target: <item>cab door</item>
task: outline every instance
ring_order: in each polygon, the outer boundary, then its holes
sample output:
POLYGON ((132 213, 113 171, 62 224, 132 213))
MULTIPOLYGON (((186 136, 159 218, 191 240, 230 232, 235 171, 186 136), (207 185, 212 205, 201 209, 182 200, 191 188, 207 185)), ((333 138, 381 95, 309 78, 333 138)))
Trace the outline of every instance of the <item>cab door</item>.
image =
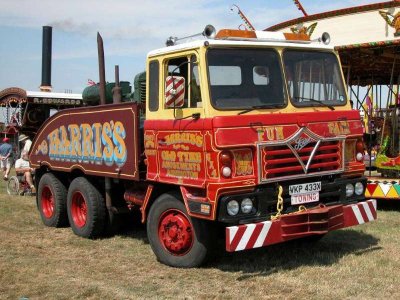
MULTIPOLYGON (((189 52, 184 54, 171 56, 161 61, 156 61, 159 66, 159 95, 157 113, 153 113, 145 120, 145 146, 148 170, 147 175, 149 180, 154 180, 162 182, 203 187, 205 178, 204 155, 204 114, 199 73, 198 58, 196 52, 189 52)), ((155 92, 149 91, 150 102, 155 92)), ((148 109, 155 109, 156 105, 154 105, 148 109)), ((149 78, 151 87, 152 74, 149 78)), ((152 71, 151 64, 148 70, 152 71)))

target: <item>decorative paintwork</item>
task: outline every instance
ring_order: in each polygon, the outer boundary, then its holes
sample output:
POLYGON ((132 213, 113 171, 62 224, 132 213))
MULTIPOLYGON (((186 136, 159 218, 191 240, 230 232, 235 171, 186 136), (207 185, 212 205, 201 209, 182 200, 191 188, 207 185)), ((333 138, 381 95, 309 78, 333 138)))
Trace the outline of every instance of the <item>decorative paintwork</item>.
POLYGON ((30 156, 31 165, 36 168, 45 165, 55 170, 70 170, 77 168, 88 174, 103 174, 111 177, 137 179, 138 175, 137 169, 138 159, 137 126, 137 109, 136 104, 121 104, 119 105, 108 105, 104 107, 72 109, 64 110, 51 117, 38 132, 32 144, 30 156))
POLYGON ((290 20, 272 26, 266 29, 267 30, 282 32, 289 32, 293 29, 302 30, 309 30, 317 21, 318 25, 313 29, 313 36, 317 38, 321 36, 323 32, 329 32, 331 39, 330 45, 337 47, 340 51, 344 47, 351 48, 381 45, 391 41, 395 41, 398 36, 400 24, 400 2, 395 1, 386 2, 360 6, 320 13, 290 20))
POLYGON ((400 200, 400 179, 391 179, 387 178, 384 179, 375 177, 371 177, 368 181, 367 186, 365 193, 366 198, 373 198, 389 200, 400 200))
POLYGON ((392 14, 391 12, 387 11, 379 11, 379 14, 383 17, 387 24, 395 29, 394 37, 395 36, 400 36, 400 12, 395 13, 397 14, 392 14))
POLYGON ((315 22, 308 26, 305 26, 301 24, 299 24, 296 26, 290 28, 290 29, 293 33, 300 34, 306 34, 310 39, 318 23, 316 22, 315 22))

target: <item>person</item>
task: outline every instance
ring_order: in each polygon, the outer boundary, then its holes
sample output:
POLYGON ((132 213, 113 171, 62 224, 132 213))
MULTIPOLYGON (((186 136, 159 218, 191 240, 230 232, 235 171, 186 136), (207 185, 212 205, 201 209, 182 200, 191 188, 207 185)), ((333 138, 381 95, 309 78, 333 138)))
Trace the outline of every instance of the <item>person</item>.
POLYGON ((32 174, 34 170, 30 166, 29 160, 28 157, 28 152, 22 149, 21 156, 15 163, 15 167, 17 175, 21 175, 24 176, 25 181, 28 183, 31 189, 32 193, 35 193, 35 188, 33 184, 33 178, 32 174))
POLYGON ((5 137, 4 137, 2 141, 4 142, 0 146, 0 162, 1 170, 2 168, 4 174, 3 177, 4 180, 8 180, 8 175, 9 175, 12 163, 11 160, 12 160, 11 156, 12 152, 12 146, 9 142, 9 138, 5 137))
POLYGON ((30 148, 32 144, 32 142, 28 136, 22 133, 19 136, 18 141, 22 143, 24 143, 24 145, 22 151, 24 151, 25 150, 28 154, 30 149, 30 148))

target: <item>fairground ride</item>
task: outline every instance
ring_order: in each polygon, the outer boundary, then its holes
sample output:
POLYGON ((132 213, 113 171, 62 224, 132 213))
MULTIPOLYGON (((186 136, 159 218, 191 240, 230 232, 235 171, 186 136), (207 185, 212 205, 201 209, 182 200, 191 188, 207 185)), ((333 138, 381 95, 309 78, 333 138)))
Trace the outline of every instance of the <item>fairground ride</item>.
MULTIPOLYGON (((350 99, 353 103, 353 108, 359 110, 364 120, 364 139, 365 145, 367 174, 369 179, 366 193, 366 197, 385 199, 400 200, 400 144, 399 140, 400 130, 400 98, 399 94, 400 76, 400 1, 389 1, 347 8, 310 15, 298 0, 293 1, 304 16, 268 27, 266 30, 284 32, 299 32, 309 35, 311 39, 321 36, 324 31, 329 33, 330 44, 334 46, 340 56, 350 99), (371 172, 375 167, 377 172, 371 172)), ((307 66, 312 71, 312 65, 307 66)))

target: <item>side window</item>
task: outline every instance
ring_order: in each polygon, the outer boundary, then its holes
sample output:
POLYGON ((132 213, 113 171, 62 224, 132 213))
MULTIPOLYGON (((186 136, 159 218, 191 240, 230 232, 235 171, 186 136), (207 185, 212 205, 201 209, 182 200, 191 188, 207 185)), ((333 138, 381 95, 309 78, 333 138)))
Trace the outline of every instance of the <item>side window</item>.
MULTIPOLYGON (((193 55, 189 57, 186 56, 184 57, 173 58, 166 62, 166 76, 164 79, 165 88, 166 93, 170 93, 168 86, 168 82, 169 83, 173 82, 174 85, 172 89, 176 95, 177 94, 181 93, 181 88, 183 88, 178 84, 184 84, 184 85, 183 106, 179 99, 176 100, 176 107, 185 108, 190 108, 201 107, 201 100, 200 83, 199 70, 197 62, 196 56, 193 55)), ((166 100, 164 107, 173 109, 174 105, 172 105, 166 100)))
POLYGON ((157 61, 151 61, 149 65, 149 110, 152 111, 157 111, 159 108, 159 62, 157 61))

